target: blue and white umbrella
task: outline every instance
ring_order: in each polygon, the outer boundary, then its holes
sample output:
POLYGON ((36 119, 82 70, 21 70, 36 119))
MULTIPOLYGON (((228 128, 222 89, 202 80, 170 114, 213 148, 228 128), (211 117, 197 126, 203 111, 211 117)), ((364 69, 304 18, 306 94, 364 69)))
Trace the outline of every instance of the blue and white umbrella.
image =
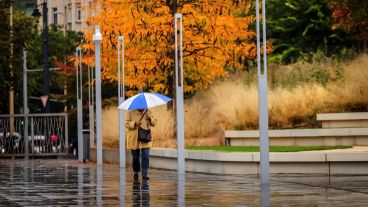
POLYGON ((172 100, 170 98, 158 93, 146 92, 144 92, 136 95, 126 100, 121 104, 119 105, 118 109, 132 110, 141 109, 149 109, 157 106, 166 104, 172 100))

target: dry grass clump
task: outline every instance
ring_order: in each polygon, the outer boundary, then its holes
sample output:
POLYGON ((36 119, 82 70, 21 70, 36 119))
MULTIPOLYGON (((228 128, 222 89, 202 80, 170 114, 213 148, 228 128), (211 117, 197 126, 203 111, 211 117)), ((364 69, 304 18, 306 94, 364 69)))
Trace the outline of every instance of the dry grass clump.
POLYGON ((304 121, 319 112, 326 111, 325 99, 329 97, 328 92, 323 86, 315 84, 305 84, 296 87, 290 90, 286 90, 282 88, 279 88, 269 91, 269 120, 271 128, 288 128, 293 127, 293 125, 301 124, 304 121))
POLYGON ((198 97, 198 99, 206 100, 211 109, 211 118, 215 120, 216 123, 221 123, 223 127, 228 128, 231 126, 231 128, 237 129, 241 126, 246 126, 248 129, 253 127, 255 122, 258 120, 258 100, 257 89, 254 85, 248 86, 239 81, 230 82, 224 82, 214 86, 209 89, 207 93, 202 96, 198 97))
POLYGON ((279 87, 290 89, 298 85, 305 84, 319 84, 325 86, 328 82, 339 80, 342 76, 343 69, 341 63, 336 60, 324 58, 325 59, 309 60, 311 61, 302 60, 290 65, 276 65, 270 64, 269 71, 269 82, 272 89, 279 87))
MULTIPOLYGON (((287 66, 280 66, 272 69, 269 82, 268 98, 269 102, 269 122, 270 128, 291 128, 307 122, 315 120, 316 113, 359 111, 368 111, 368 55, 360 57, 348 64, 338 64, 332 61, 323 61, 311 63, 302 62, 287 66)), ((186 145, 221 145, 221 137, 218 132, 221 128, 230 129, 258 129, 258 87, 253 73, 239 75, 214 85, 207 90, 197 94, 185 102, 185 127, 186 145)), ((174 114, 171 110, 167 110, 166 105, 152 109, 158 120, 158 125, 153 129, 154 147, 176 147, 174 114)), ((105 146, 117 146, 118 128, 118 113, 116 108, 110 108, 103 111, 103 136, 105 146)))
POLYGON ((358 57, 356 60, 345 66, 344 77, 339 83, 333 84, 328 87, 331 92, 331 94, 333 102, 330 103, 330 105, 334 105, 338 111, 368 111, 368 55, 358 57))
POLYGON ((117 107, 111 107, 104 109, 102 113, 102 128, 103 146, 105 147, 114 148, 118 148, 119 144, 119 116, 118 112, 117 107))
MULTIPOLYGON (((283 66, 276 68, 276 74, 281 74, 275 82, 274 88, 268 90, 269 108, 269 120, 270 128, 288 128, 315 120, 316 113, 355 111, 368 111, 368 56, 365 55, 358 58, 351 63, 339 66, 335 62, 329 61, 317 62, 308 65, 306 62, 298 63, 294 65, 301 74, 299 78, 295 78, 295 71, 284 72, 286 67, 288 71, 291 66, 283 66), (302 77, 304 72, 300 69, 305 67, 306 73, 322 75, 323 82, 320 77, 314 76, 307 80, 307 77, 302 77), (289 76, 288 84, 285 84, 284 76, 289 76), (295 80, 301 80, 300 83, 295 80)), ((240 80, 236 81, 232 80, 212 87, 199 98, 211 103, 213 116, 218 117, 218 123, 225 122, 224 126, 228 129, 258 129, 258 95, 257 86, 255 82, 248 85, 240 80)))
POLYGON ((175 128, 174 116, 173 111, 169 110, 167 110, 167 106, 163 105, 152 109, 152 111, 154 115, 158 121, 156 126, 152 129, 152 135, 154 139, 153 144, 154 147, 175 147, 176 145, 176 139, 174 139, 174 126, 175 128))

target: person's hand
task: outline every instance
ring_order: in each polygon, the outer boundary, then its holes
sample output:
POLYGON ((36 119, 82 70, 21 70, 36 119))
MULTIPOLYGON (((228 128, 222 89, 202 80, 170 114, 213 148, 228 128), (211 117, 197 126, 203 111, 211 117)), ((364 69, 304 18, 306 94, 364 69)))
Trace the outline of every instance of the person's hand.
POLYGON ((151 118, 147 116, 146 120, 149 122, 151 122, 151 118))
POLYGON ((140 121, 136 121, 135 123, 135 127, 140 127, 141 123, 140 121))

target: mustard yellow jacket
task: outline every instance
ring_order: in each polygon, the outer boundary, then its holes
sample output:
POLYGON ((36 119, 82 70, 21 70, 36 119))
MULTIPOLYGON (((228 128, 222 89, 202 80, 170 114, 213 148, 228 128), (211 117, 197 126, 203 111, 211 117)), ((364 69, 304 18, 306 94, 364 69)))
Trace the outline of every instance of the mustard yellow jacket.
MULTIPOLYGON (((135 124, 136 120, 138 122, 142 116, 144 112, 140 112, 137 110, 131 110, 133 111, 128 111, 126 115, 126 121, 125 125, 127 130, 126 131, 126 147, 128 150, 146 148, 150 148, 152 147, 153 137, 151 137, 151 141, 147 143, 142 142, 138 141, 138 128, 135 124)), ((147 129, 156 125, 157 121, 154 117, 152 111, 148 110, 146 114, 144 116, 141 121, 141 127, 145 129, 147 129), (150 117, 151 121, 148 121, 150 117)))

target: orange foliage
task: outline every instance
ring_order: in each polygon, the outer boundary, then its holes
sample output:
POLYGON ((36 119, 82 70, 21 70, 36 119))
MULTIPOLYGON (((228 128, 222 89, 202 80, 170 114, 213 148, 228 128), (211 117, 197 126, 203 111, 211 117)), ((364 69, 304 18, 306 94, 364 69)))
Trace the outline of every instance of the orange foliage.
POLYGON ((360 40, 367 41, 368 39, 368 1, 348 0, 330 0, 329 5, 333 12, 332 16, 335 21, 334 27, 343 29, 347 32, 351 34, 356 38, 360 40))
MULTIPOLYGON (((127 95, 132 95, 136 89, 142 89, 173 95, 174 57, 174 22, 173 13, 183 13, 183 44, 185 85, 184 90, 191 93, 208 87, 215 79, 227 76, 230 71, 245 69, 249 62, 256 58, 255 31, 249 28, 249 24, 254 21, 254 16, 249 14, 252 7, 252 3, 242 0, 236 2, 227 0, 171 1, 162 0, 150 1, 127 0, 123 1, 111 0, 97 0, 98 9, 97 15, 88 19, 89 25, 100 25, 103 38, 101 45, 102 55, 102 72, 103 78, 112 81, 117 81, 117 40, 119 35, 123 35, 125 40, 125 84, 127 88, 127 95)), ((94 45, 92 38, 94 31, 92 26, 85 34, 85 41, 82 47, 84 51, 94 52, 94 45)), ((94 58, 89 58, 85 63, 93 64, 94 58)))

